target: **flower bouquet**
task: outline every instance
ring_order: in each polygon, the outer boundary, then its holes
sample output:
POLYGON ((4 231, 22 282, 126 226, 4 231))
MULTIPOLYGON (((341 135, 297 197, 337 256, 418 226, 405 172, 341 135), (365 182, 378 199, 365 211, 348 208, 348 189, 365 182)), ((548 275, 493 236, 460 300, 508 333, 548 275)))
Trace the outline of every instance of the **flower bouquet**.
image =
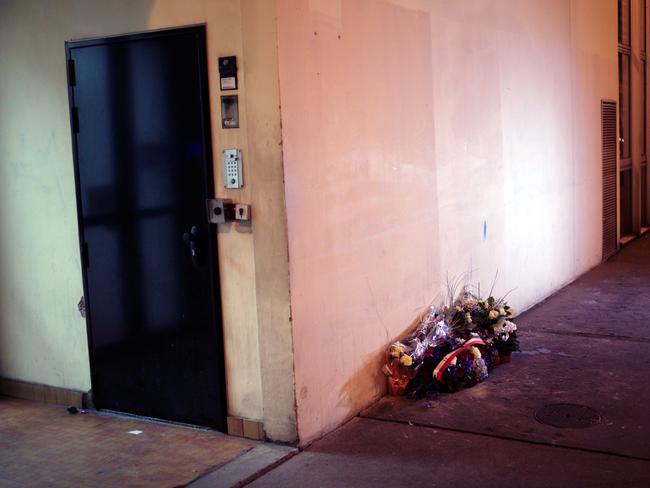
POLYGON ((516 325, 512 322, 513 312, 504 298, 496 299, 491 295, 484 299, 465 290, 460 297, 438 311, 432 306, 421 316, 415 331, 403 340, 395 342, 389 347, 387 361, 382 370, 387 377, 389 392, 393 395, 405 395, 418 398, 443 391, 452 392, 464 387, 469 387, 485 380, 495 365, 509 362, 511 353, 519 350, 516 325))

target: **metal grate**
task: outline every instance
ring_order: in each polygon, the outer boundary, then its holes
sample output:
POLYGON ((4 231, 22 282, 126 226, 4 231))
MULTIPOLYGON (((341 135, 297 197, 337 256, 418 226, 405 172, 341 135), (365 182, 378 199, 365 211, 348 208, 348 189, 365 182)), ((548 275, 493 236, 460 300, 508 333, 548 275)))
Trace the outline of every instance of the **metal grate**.
POLYGON ((602 244, 603 260, 607 259, 617 251, 618 244, 617 235, 617 207, 616 203, 617 181, 617 132, 616 101, 601 100, 602 155, 603 207, 603 225, 602 244))

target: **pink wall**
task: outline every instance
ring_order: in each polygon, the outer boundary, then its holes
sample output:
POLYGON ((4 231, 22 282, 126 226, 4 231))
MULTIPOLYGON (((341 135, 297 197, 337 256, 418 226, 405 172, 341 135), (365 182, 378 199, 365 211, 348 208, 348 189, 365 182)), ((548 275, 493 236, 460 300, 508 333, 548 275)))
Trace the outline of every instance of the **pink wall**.
MULTIPOLYGON (((590 15, 577 30, 571 23, 572 5, 584 7, 584 0, 507 1, 481 0, 458 2, 419 0, 277 0, 280 79, 297 407, 300 439, 303 443, 332 428, 384 393, 384 380, 379 371, 386 344, 401 333, 427 304, 438 298, 446 277, 474 269, 474 278, 488 283, 497 268, 500 273, 497 293, 516 286, 512 299, 519 310, 533 304, 599 261, 596 251, 584 243, 598 238, 600 199, 577 202, 575 174, 596 182, 600 170, 591 150, 574 157, 573 129, 583 120, 574 120, 574 42, 600 35, 600 44, 616 46, 615 1, 591 1, 590 15), (574 232, 577 219, 586 231, 574 232)), ((589 59, 580 64, 580 85, 592 89, 579 102, 597 106, 599 98, 616 98, 616 58, 590 47, 589 59), (607 83, 593 83, 601 75, 607 83)), ((584 144, 595 148, 600 136, 594 123, 580 132, 584 144)), ((593 117, 590 110, 577 112, 579 117, 593 117)))

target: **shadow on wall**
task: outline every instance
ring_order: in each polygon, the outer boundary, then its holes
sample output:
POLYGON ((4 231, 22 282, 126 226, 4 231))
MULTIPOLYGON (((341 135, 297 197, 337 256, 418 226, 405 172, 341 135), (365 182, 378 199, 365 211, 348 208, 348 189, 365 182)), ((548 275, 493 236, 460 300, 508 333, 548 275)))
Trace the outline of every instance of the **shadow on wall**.
POLYGON ((386 381, 384 376, 381 372, 381 365, 386 362, 386 352, 383 350, 377 353, 365 355, 360 368, 348 378, 339 391, 339 402, 338 406, 345 407, 349 412, 348 419, 369 406, 368 398, 376 398, 384 393, 386 381), (366 385, 368 386, 364 389, 361 385, 366 385))
POLYGON ((386 393, 386 376, 381 372, 381 368, 386 362, 386 357, 388 345, 412 332, 421 319, 421 314, 417 314, 419 315, 401 332, 396 337, 390 338, 388 334, 388 330, 384 329, 385 333, 386 343, 385 347, 381 347, 377 352, 365 355, 361 363, 361 368, 356 371, 343 385, 339 391, 339 402, 338 406, 346 408, 350 413, 347 417, 352 417, 368 407, 371 402, 378 399, 386 393), (358 385, 368 385, 366 390, 360 389, 358 385))
POLYGON ((389 331, 385 328, 385 346, 378 351, 364 356, 359 369, 344 383, 339 392, 339 406, 347 408, 350 412, 349 416, 350 418, 369 406, 368 398, 376 398, 383 395, 386 389, 386 377, 381 370, 382 366, 386 364, 388 345, 406 336, 413 331, 420 322, 423 314, 429 309, 426 308, 416 316, 410 324, 403 329, 400 333, 393 337, 389 337, 389 331), (359 385, 372 385, 367 391, 359 389, 359 385))

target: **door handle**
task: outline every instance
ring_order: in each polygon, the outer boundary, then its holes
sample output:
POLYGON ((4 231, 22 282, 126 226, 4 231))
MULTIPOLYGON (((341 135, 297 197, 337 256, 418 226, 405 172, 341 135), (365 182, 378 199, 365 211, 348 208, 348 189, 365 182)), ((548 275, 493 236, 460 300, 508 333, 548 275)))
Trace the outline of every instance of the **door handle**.
POLYGON ((198 240, 199 232, 197 226, 192 226, 189 232, 185 232, 183 235, 183 240, 188 246, 190 255, 192 262, 195 267, 200 267, 200 261, 198 253, 198 240))

